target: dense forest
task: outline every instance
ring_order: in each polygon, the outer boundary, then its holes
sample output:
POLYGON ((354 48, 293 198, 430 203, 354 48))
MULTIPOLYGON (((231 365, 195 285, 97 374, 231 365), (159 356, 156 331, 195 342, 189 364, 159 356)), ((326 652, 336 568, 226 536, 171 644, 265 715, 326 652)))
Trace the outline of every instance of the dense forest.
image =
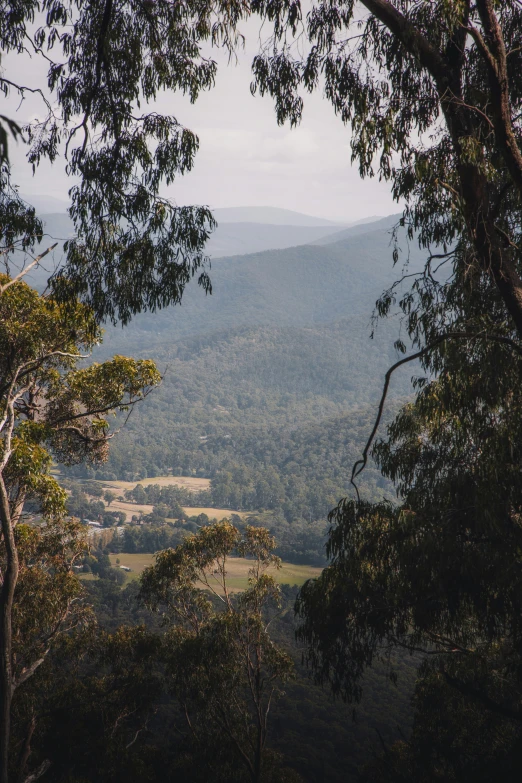
MULTIPOLYGON (((129 419, 112 448, 108 463, 96 471, 79 465, 70 475, 87 478, 135 480, 166 474, 206 476, 213 479, 213 504, 248 510, 272 509, 284 512, 287 519, 323 520, 335 501, 348 492, 350 467, 358 456, 374 421, 376 400, 389 357, 394 355, 392 345, 386 350, 370 341, 368 324, 348 319, 328 326, 303 329, 243 328, 185 339, 162 350, 161 344, 143 355, 161 356, 166 368, 162 385, 129 419)), ((391 488, 373 468, 364 477, 365 485, 373 498, 391 497, 391 488)), ((394 387, 394 399, 410 390, 412 369, 394 387)))

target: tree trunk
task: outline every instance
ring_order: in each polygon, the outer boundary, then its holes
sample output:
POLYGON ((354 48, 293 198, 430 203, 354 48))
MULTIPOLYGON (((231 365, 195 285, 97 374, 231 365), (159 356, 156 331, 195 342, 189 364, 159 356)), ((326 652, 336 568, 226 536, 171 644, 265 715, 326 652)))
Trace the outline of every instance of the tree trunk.
POLYGON ((11 715, 11 708, 13 692, 12 649, 12 617, 13 599, 18 573, 18 561, 16 557, 8 563, 0 596, 0 783, 8 783, 8 763, 11 715))
POLYGON ((9 752, 12 698, 14 691, 14 683, 12 665, 12 616, 14 597, 19 571, 19 560, 15 541, 9 502, 3 480, 0 476, 0 519, 6 554, 7 561, 0 592, 0 783, 9 783, 9 752))
MULTIPOLYGON (((462 153, 462 140, 470 136, 480 139, 478 129, 479 117, 462 99, 461 66, 456 66, 430 43, 408 18, 388 0, 361 0, 362 4, 401 42, 405 49, 423 65, 434 81, 456 156, 466 221, 470 238, 483 270, 491 275, 511 317, 520 338, 522 339, 522 280, 517 270, 512 251, 502 246, 496 229, 492 208, 490 186, 479 165, 464 162, 465 157, 462 153)), ((522 156, 513 133, 504 46, 501 29, 496 18, 492 3, 482 0, 477 4, 492 51, 486 48, 482 53, 489 64, 490 90, 496 141, 512 179, 522 196, 522 156)), ((460 46, 464 49, 465 41, 460 40, 460 46)), ((477 41, 479 48, 484 49, 484 45, 477 41)), ((467 10, 463 7, 463 12, 467 18, 467 10)))

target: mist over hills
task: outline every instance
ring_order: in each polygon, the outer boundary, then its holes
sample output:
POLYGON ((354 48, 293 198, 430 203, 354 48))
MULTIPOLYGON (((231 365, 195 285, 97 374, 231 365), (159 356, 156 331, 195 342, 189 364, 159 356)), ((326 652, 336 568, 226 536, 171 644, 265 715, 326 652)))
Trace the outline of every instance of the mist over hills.
MULTIPOLYGON (((363 235, 369 232, 380 231, 384 231, 388 233, 389 239, 391 239, 391 231, 397 224, 402 214, 395 214, 369 221, 362 221, 349 226, 343 229, 318 238, 313 240, 312 244, 321 245, 325 245, 334 244, 354 237, 363 235)), ((401 235, 404 236, 404 231, 401 235)))
MULTIPOLYGON (((216 259, 211 268, 213 292, 209 297, 194 284, 188 285, 181 305, 152 314, 138 315, 126 329, 112 328, 107 329, 104 349, 118 352, 148 348, 153 337, 155 346, 192 334, 200 334, 244 325, 304 327, 333 322, 342 318, 358 316, 370 335, 370 319, 376 300, 383 290, 401 276, 401 262, 393 268, 389 228, 396 222, 393 217, 387 223, 380 220, 376 231, 370 223, 366 231, 327 245, 303 245, 241 256, 216 259)), ((416 245, 404 246, 404 259, 408 258, 409 270, 421 269, 425 255, 416 245)))
MULTIPOLYGON (((219 224, 210 237, 206 246, 206 253, 211 259, 260 252, 271 249, 280 249, 305 244, 311 244, 318 240, 322 240, 338 232, 340 225, 326 220, 317 219, 283 210, 267 210, 267 216, 273 219, 274 223, 261 222, 264 210, 256 208, 245 208, 244 215, 249 215, 253 218, 249 223, 241 219, 241 209, 225 211, 238 217, 238 221, 232 222, 219 216, 219 224), (293 219, 297 221, 296 225, 284 223, 284 219, 293 219)), ((63 210, 50 212, 44 210, 41 214, 45 232, 44 237, 38 247, 38 252, 42 252, 57 241, 59 246, 48 256, 40 269, 34 271, 28 279, 39 288, 44 287, 48 277, 59 265, 62 259, 64 241, 74 236, 73 225, 65 210, 65 205, 63 210)), ((56 207, 57 200, 51 199, 48 207, 56 207)), ((38 203, 43 202, 43 197, 37 197, 38 203)))
POLYGON ((330 226, 334 227, 344 225, 340 221, 324 219, 291 210, 265 206, 260 207, 242 206, 241 207, 219 208, 212 210, 218 223, 236 223, 240 222, 257 223, 272 225, 283 225, 307 227, 330 226))
POLYGON ((279 224, 267 224, 256 222, 220 222, 217 228, 210 237, 207 244, 208 255, 212 258, 227 256, 249 254, 271 249, 281 249, 297 245, 310 244, 323 240, 327 242, 329 236, 337 233, 338 227, 333 225, 317 226, 299 226, 279 224))

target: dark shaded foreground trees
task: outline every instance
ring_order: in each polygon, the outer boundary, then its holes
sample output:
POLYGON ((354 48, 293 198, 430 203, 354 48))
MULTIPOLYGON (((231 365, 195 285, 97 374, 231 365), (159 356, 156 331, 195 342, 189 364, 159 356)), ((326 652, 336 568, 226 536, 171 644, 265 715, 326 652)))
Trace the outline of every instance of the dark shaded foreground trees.
MULTIPOLYGON (((274 736, 268 738, 268 725, 285 683, 294 678, 293 658, 270 635, 279 618, 283 593, 266 569, 279 567, 279 560, 272 555, 274 541, 263 528, 249 528, 242 534, 226 521, 204 527, 175 548, 158 553, 156 565, 143 572, 139 596, 137 583, 130 583, 124 591, 106 580, 89 583, 91 596, 98 594, 91 622, 60 638, 60 642, 17 701, 15 713, 15 750, 23 748, 27 725, 35 732, 32 750, 35 766, 50 759, 49 773, 55 781, 97 780, 116 781, 124 775, 131 781, 178 779, 194 782, 263 781, 298 783, 300 775, 284 766, 283 758, 273 750, 274 736), (252 560, 245 592, 232 593, 227 573, 229 556, 240 553, 252 560), (111 605, 118 609, 112 618, 111 605)), ((285 609, 291 618, 288 599, 285 609)))
MULTIPOLYGON (((358 698, 360 676, 366 667, 395 647, 421 652, 425 657, 418 689, 413 737, 373 779, 463 780, 521 776, 520 744, 522 723, 522 574, 521 541, 522 498, 520 489, 522 400, 520 395, 522 344, 521 271, 522 145, 521 4, 515 1, 431 2, 364 0, 314 5, 304 25, 311 47, 303 58, 290 41, 300 26, 299 7, 289 2, 258 6, 274 22, 278 53, 267 51, 256 59, 254 88, 274 95, 279 119, 298 122, 303 108, 299 88, 314 90, 321 79, 338 114, 353 127, 353 155, 364 177, 377 173, 390 182, 395 196, 407 202, 402 221, 426 249, 428 258, 423 274, 412 276, 407 291, 395 285, 377 302, 377 315, 384 317, 397 310, 424 372, 415 382, 416 398, 399 415, 372 451, 385 476, 396 482, 399 506, 345 500, 332 512, 329 551, 332 561, 321 577, 303 588, 297 606, 302 621, 300 637, 310 645, 310 659, 318 678, 348 698, 358 698)), ((372 450, 373 433, 362 459, 354 468, 354 482, 372 450)), ((403 340, 397 341, 398 351, 407 352, 403 340)))
POLYGON ((155 566, 146 569, 142 576, 141 599, 154 610, 161 610, 169 627, 163 640, 168 687, 179 702, 185 718, 184 732, 190 752, 204 763, 201 780, 230 781, 298 781, 300 776, 282 768, 281 761, 267 746, 270 708, 293 671, 293 659, 270 639, 267 607, 279 604, 280 588, 267 570, 280 565, 280 560, 272 554, 276 542, 264 528, 247 527, 243 535, 226 520, 203 528, 176 548, 158 553, 155 566), (247 590, 235 596, 227 578, 227 560, 235 552, 252 560, 247 590))
MULTIPOLYGON (((178 780, 194 783, 240 778, 248 780, 248 772, 228 738, 203 718, 195 701, 191 704, 190 717, 208 733, 207 741, 194 742, 188 730, 184 710, 172 688, 165 664, 169 649, 161 644, 164 637, 168 645, 169 626, 162 627, 160 614, 152 613, 135 601, 139 583, 133 580, 122 589, 107 577, 84 582, 85 600, 92 606, 95 620, 61 639, 45 662, 19 692, 14 704, 13 747, 16 757, 26 737, 28 727, 34 723, 29 769, 36 769, 43 759, 52 762, 45 777, 56 783, 76 783, 80 780, 101 783, 118 783, 123 776, 132 783, 178 780)), ((296 770, 308 783, 354 783, 359 780, 358 768, 380 748, 377 730, 387 743, 399 736, 397 724, 405 731, 410 724, 409 702, 415 678, 415 662, 406 654, 394 660, 400 677, 398 690, 378 669, 365 680, 363 703, 357 707, 358 719, 353 721, 351 706, 332 700, 327 690, 315 686, 302 665, 300 651, 295 648, 293 606, 297 589, 282 585, 281 608, 268 604, 266 610, 267 629, 274 644, 290 653, 295 660, 295 675, 283 685, 284 693, 271 702, 266 772, 279 769, 278 776, 290 781, 296 770)), ((101 550, 93 548, 97 557, 101 550)))
MULTIPOLYGON (((56 638, 82 622, 85 612, 81 599, 80 586, 73 572, 73 564, 85 546, 78 526, 66 517, 66 494, 51 473, 52 459, 68 465, 85 460, 96 463, 106 459, 110 435, 108 415, 116 411, 129 409, 159 383, 160 376, 153 362, 133 360, 118 356, 104 363, 79 367, 83 349, 89 350, 100 338, 91 310, 82 304, 62 306, 50 297, 43 297, 24 283, 2 276, 0 283, 0 526, 0 781, 7 783, 10 767, 16 779, 24 780, 32 730, 28 730, 27 749, 10 765, 9 742, 12 701, 17 691, 44 662, 56 638), (23 512, 27 500, 39 510, 35 513, 23 512)), ((26 774, 34 780, 46 770, 45 760, 40 769, 26 774)))

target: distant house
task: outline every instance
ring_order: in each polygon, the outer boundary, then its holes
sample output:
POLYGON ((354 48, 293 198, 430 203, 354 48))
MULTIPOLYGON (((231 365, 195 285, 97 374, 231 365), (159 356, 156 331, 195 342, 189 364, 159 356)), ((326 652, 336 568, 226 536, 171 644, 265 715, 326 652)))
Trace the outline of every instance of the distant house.
POLYGON ((93 528, 102 528, 103 526, 101 523, 87 519, 84 519, 83 522, 89 526, 93 528))

